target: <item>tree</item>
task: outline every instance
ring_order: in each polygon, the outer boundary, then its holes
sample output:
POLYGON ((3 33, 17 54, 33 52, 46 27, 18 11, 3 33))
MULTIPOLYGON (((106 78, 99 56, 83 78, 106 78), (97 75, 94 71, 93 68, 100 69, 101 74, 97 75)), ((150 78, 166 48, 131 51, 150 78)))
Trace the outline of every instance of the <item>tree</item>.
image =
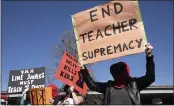
MULTIPOLYGON (((54 83, 55 79, 54 77, 53 77, 57 70, 57 68, 64 52, 65 50, 77 59, 79 59, 78 56, 78 54, 77 49, 75 36, 73 31, 71 30, 67 30, 69 31, 66 31, 62 34, 59 44, 54 44, 53 47, 52 51, 53 53, 53 58, 54 58, 52 63, 50 64, 52 65, 47 65, 46 68, 46 79, 47 85, 51 83, 54 83)), ((88 65, 86 65, 90 71, 92 71, 91 66, 92 64, 88 65)), ((59 84, 61 87, 65 84, 60 83, 60 81, 57 81, 61 84, 59 84)), ((94 75, 92 74, 91 75, 94 79, 94 75)))

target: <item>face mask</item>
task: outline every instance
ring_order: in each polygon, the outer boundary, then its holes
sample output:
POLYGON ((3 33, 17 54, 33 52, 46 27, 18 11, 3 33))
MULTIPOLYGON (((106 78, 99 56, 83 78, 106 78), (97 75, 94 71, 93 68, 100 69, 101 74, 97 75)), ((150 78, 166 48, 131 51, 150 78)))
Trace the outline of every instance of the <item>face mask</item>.
POLYGON ((111 65, 110 70, 111 73, 113 77, 114 77, 118 76, 126 71, 129 73, 127 69, 128 66, 123 62, 121 62, 111 65))
POLYGON ((120 88, 124 87, 128 79, 130 78, 129 73, 130 72, 129 68, 126 63, 122 62, 117 63, 112 65, 111 64, 110 71, 115 81, 116 85, 116 87, 120 88))

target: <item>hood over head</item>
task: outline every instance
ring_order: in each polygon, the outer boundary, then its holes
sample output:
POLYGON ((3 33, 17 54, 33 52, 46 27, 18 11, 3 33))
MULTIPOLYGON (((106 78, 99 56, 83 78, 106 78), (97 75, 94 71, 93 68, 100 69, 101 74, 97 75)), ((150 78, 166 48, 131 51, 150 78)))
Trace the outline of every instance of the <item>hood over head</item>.
POLYGON ((110 70, 111 74, 113 77, 116 83, 116 87, 119 88, 120 88, 124 87, 127 82, 127 80, 128 80, 132 77, 129 76, 130 72, 130 68, 129 67, 126 63, 122 62, 118 62, 118 63, 113 64, 110 66, 110 70))

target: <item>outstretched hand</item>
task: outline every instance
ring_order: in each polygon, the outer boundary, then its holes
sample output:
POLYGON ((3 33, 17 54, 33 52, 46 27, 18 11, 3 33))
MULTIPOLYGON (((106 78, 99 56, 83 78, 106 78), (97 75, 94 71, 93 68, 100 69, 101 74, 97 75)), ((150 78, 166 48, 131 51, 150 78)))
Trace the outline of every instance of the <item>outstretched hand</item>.
POLYGON ((147 57, 150 57, 152 54, 153 46, 150 45, 152 44, 148 43, 144 46, 146 47, 145 52, 147 57))

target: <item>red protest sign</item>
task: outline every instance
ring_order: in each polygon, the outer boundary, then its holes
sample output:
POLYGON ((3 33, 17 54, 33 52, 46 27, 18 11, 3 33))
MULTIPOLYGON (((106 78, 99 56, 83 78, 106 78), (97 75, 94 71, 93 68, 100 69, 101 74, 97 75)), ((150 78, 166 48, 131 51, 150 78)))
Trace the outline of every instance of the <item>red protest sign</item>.
POLYGON ((78 63, 78 61, 75 57, 71 56, 68 52, 65 51, 63 55, 58 68, 56 74, 55 72, 55 77, 59 80, 60 80, 66 84, 70 85, 71 86, 73 85, 75 89, 81 93, 81 94, 85 96, 87 91, 87 86, 83 79, 83 77, 80 72, 80 67, 78 63))

